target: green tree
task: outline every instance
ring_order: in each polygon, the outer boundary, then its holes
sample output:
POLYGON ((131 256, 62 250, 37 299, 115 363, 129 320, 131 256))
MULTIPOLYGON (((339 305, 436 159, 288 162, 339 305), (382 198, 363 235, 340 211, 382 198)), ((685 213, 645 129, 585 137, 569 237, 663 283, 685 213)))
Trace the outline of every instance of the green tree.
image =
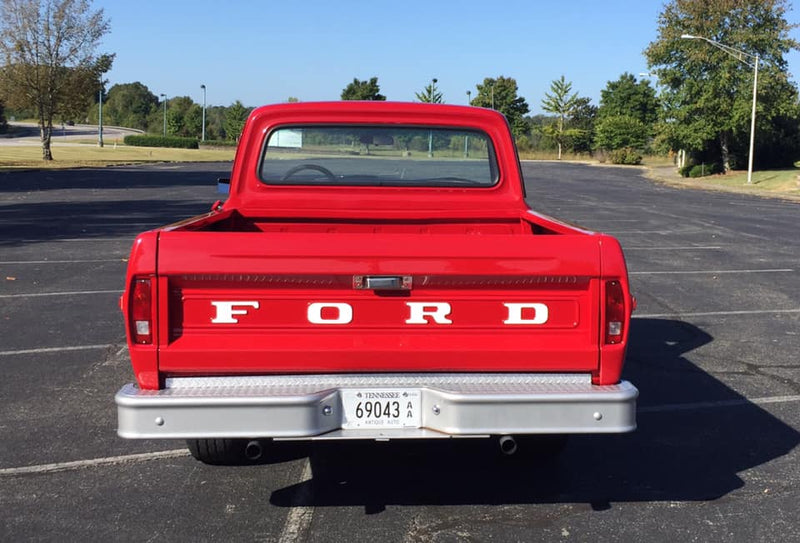
POLYGON ((72 109, 76 100, 88 101, 87 88, 95 92, 101 87, 101 75, 110 68, 112 56, 97 56, 95 52, 101 39, 110 29, 102 9, 91 12, 88 0, 0 0, 0 52, 3 62, 0 93, 7 99, 13 98, 16 107, 34 107, 38 118, 42 145, 43 160, 52 160, 51 142, 54 116, 72 109))
POLYGON ((598 107, 592 104, 590 98, 586 97, 579 97, 576 102, 572 117, 568 125, 572 135, 566 143, 568 149, 574 153, 591 153, 594 147, 595 129, 598 111, 598 107))
POLYGON ((600 119, 597 123, 596 127, 595 144, 597 148, 609 150, 615 150, 625 148, 629 148, 641 150, 646 146, 650 133, 650 128, 634 116, 626 115, 612 115, 600 119))
POLYGON ((428 85, 420 92, 416 92, 415 95, 417 100, 424 103, 432 103, 436 104, 440 103, 444 103, 442 91, 441 93, 436 85, 438 81, 435 77, 429 85, 428 85))
POLYGON ((144 130, 148 129, 148 119, 152 113, 158 109, 159 101, 157 96, 149 90, 149 88, 140 82, 132 82, 134 83, 117 84, 111 87, 105 100, 103 111, 104 117, 109 125, 113 125, 144 130))
POLYGON ((529 111, 529 106, 524 98, 518 95, 518 85, 514 78, 500 76, 496 78, 485 78, 482 83, 476 85, 477 93, 470 103, 475 106, 495 109, 504 115, 508 121, 515 139, 528 134, 529 128, 525 116, 529 111))
POLYGON ((6 119, 4 113, 4 104, 1 99, 0 102, 0 133, 4 133, 6 132, 8 127, 6 119))
POLYGON ((580 104, 579 97, 577 92, 572 93, 572 83, 566 81, 563 74, 560 79, 552 81, 550 88, 550 92, 546 94, 541 104, 543 109, 548 112, 557 115, 556 122, 546 128, 548 135, 553 138, 556 142, 558 150, 558 159, 560 160, 562 156, 562 148, 566 140, 571 137, 579 134, 575 129, 568 129, 567 123, 572 117, 580 104))
POLYGON ((599 118, 618 116, 627 116, 637 119, 646 125, 654 125, 659 118, 660 105, 655 90, 646 79, 638 81, 632 74, 625 72, 615 81, 609 81, 601 93, 600 105, 597 113, 599 118))
POLYGON ((734 165, 743 164, 748 151, 753 83, 753 67, 705 41, 681 39, 686 34, 704 37, 759 57, 758 103, 756 135, 758 159, 764 143, 782 142, 789 146, 779 150, 773 149, 769 155, 790 163, 798 158, 798 142, 776 136, 776 126, 797 125, 797 88, 787 79, 786 53, 798 47, 798 43, 788 35, 795 25, 789 24, 785 17, 788 5, 787 0, 671 0, 665 4, 659 17, 658 37, 645 51, 650 68, 658 77, 663 88, 664 122, 660 129, 660 138, 674 150, 685 149, 704 161, 721 163, 727 172, 734 165))
POLYGON ((342 91, 341 96, 341 100, 357 100, 380 101, 385 101, 386 97, 380 93, 380 88, 377 77, 372 77, 371 79, 362 81, 354 78, 353 82, 347 85, 342 91))
POLYGON ((653 136, 660 106, 655 90, 647 80, 637 81, 633 74, 623 73, 618 80, 608 82, 606 88, 601 91, 601 98, 596 127, 596 138, 595 143, 598 148, 609 150, 628 148, 643 150, 653 136))
POLYGON ((237 100, 225 111, 225 132, 228 139, 238 141, 248 115, 250 111, 241 102, 237 100))

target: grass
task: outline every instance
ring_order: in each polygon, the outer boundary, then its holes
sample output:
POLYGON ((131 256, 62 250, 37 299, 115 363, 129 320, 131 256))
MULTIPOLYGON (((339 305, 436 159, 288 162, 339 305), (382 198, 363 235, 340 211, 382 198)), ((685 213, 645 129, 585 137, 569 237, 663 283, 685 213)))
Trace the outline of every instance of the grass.
POLYGON ((55 160, 47 162, 41 159, 41 146, 0 146, 0 170, 7 169, 62 169, 80 167, 101 167, 115 165, 157 162, 212 162, 233 160, 235 149, 206 149, 202 150, 132 147, 121 145, 107 144, 102 148, 92 145, 61 145, 54 143, 51 149, 55 160))
POLYGON ((792 168, 790 169, 759 171, 753 171, 752 184, 747 185, 747 171, 734 171, 724 175, 716 175, 693 179, 686 179, 687 184, 701 183, 702 185, 740 192, 764 192, 794 195, 800 195, 800 168, 792 168))

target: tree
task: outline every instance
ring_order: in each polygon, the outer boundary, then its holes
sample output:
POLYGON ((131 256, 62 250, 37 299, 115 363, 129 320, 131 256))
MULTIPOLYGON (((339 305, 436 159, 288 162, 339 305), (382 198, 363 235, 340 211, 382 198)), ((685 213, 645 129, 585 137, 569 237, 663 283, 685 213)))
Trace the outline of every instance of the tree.
POLYGON ((570 122, 568 126, 572 131, 572 137, 568 140, 567 145, 570 151, 574 153, 590 153, 593 149, 595 133, 595 127, 598 109, 599 108, 591 103, 591 99, 587 97, 579 97, 576 103, 574 111, 570 122))
POLYGON ((249 113, 249 111, 238 99, 225 111, 225 123, 224 125, 227 138, 238 141, 249 113))
POLYGON ((158 107, 159 103, 158 96, 151 92, 148 87, 139 82, 116 84, 110 88, 104 103, 103 114, 108 124, 144 130, 148 129, 148 118, 158 107))
POLYGON ((562 148, 566 138, 577 134, 576 129, 568 130, 566 126, 567 121, 571 118, 580 104, 577 92, 572 93, 572 83, 566 81, 563 74, 560 79, 552 81, 549 93, 546 93, 541 105, 544 110, 557 115, 556 123, 550 126, 547 133, 556 141, 558 149, 558 159, 560 160, 562 156, 562 148))
POLYGON ((353 82, 347 85, 341 94, 341 100, 357 100, 380 101, 385 101, 386 97, 380 94, 380 89, 377 77, 373 77, 367 81, 362 81, 354 78, 353 82))
POLYGON ((638 82, 632 74, 623 73, 618 80, 608 82, 606 88, 601 91, 601 98, 596 127, 596 146, 601 149, 612 150, 625 148, 644 149, 653 135, 660 107, 655 90, 646 79, 638 82))
POLYGON ((529 132, 529 126, 524 116, 529 112, 529 106, 523 97, 518 96, 518 85, 514 78, 500 76, 496 78, 485 78, 482 84, 476 84, 477 94, 470 102, 472 106, 491 108, 497 110, 505 116, 509 123, 515 138, 519 138, 529 132))
POLYGON ((6 119, 4 115, 4 104, 0 99, 0 133, 4 133, 6 132, 8 127, 6 119))
POLYGON ((444 103, 443 95, 435 84, 439 81, 434 78, 429 85, 424 88, 422 92, 416 92, 415 95, 418 101, 425 103, 432 103, 436 104, 440 103, 444 103))
MULTIPOLYGON (((767 155, 789 162, 797 160, 799 143, 791 138, 776 137, 776 127, 797 124, 797 88, 787 79, 787 65, 784 55, 799 46, 788 34, 795 26, 788 23, 785 17, 788 4, 786 0, 673 0, 666 3, 659 17, 658 37, 645 51, 650 68, 658 77, 663 88, 664 122, 660 129, 660 136, 673 150, 684 149, 703 161, 721 163, 726 171, 738 163, 743 164, 748 151, 753 83, 753 69, 733 56, 705 41, 681 39, 686 34, 704 37, 759 57, 758 103, 756 141, 765 143, 783 142, 784 147, 767 155)), ((755 155, 759 159, 762 147, 760 142, 755 155)))
POLYGON ((95 52, 100 40, 110 29, 101 9, 91 12, 88 0, 0 0, 0 53, 3 58, 2 79, 3 87, 0 91, 6 98, 12 97, 22 106, 34 107, 38 118, 42 144, 43 160, 52 160, 51 143, 54 116, 74 108, 75 99, 88 99, 86 93, 91 86, 93 93, 101 88, 100 77, 110 68, 112 56, 97 56, 95 52))
POLYGON ((646 79, 639 81, 631 74, 626 72, 622 74, 618 80, 608 82, 605 89, 601 91, 600 105, 597 113, 599 118, 615 116, 628 116, 637 119, 646 125, 653 125, 658 119, 660 107, 655 90, 646 79))
POLYGON ((599 149, 614 150, 625 148, 629 148, 641 150, 645 147, 649 138, 649 127, 635 117, 630 115, 615 115, 602 118, 597 122, 596 129, 595 144, 599 149))

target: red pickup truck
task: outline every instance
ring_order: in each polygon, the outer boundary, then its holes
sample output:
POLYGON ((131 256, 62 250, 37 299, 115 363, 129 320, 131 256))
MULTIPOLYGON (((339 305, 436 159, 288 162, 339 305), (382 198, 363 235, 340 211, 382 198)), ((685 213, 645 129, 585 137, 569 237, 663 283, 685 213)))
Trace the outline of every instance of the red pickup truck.
POLYGON ((635 428, 636 387, 621 378, 633 305, 623 253, 617 240, 533 212, 526 204, 518 157, 505 117, 492 110, 460 106, 375 102, 276 104, 255 109, 245 124, 227 188, 229 197, 206 214, 139 235, 133 244, 122 303, 135 382, 124 386, 116 396, 119 435, 126 438, 185 438, 195 458, 221 464, 242 453, 255 460, 272 440, 420 439, 461 436, 497 438, 504 453, 515 452, 517 436, 629 432, 635 428))

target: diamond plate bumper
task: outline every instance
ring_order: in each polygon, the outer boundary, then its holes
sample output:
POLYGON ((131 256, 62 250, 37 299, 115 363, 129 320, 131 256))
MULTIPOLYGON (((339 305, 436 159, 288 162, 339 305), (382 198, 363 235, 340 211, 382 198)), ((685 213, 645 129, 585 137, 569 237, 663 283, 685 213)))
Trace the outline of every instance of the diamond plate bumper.
POLYGON ((184 378, 168 379, 163 390, 141 390, 131 384, 124 386, 115 397, 118 410, 118 434, 125 438, 255 438, 298 439, 384 439, 482 436, 496 434, 587 433, 618 433, 636 429, 635 413, 638 390, 627 380, 611 386, 593 386, 589 375, 556 374, 369 374, 365 375, 325 375, 184 378), (343 413, 340 390, 354 388, 418 388, 421 392, 422 428, 390 430, 341 430, 343 413))

